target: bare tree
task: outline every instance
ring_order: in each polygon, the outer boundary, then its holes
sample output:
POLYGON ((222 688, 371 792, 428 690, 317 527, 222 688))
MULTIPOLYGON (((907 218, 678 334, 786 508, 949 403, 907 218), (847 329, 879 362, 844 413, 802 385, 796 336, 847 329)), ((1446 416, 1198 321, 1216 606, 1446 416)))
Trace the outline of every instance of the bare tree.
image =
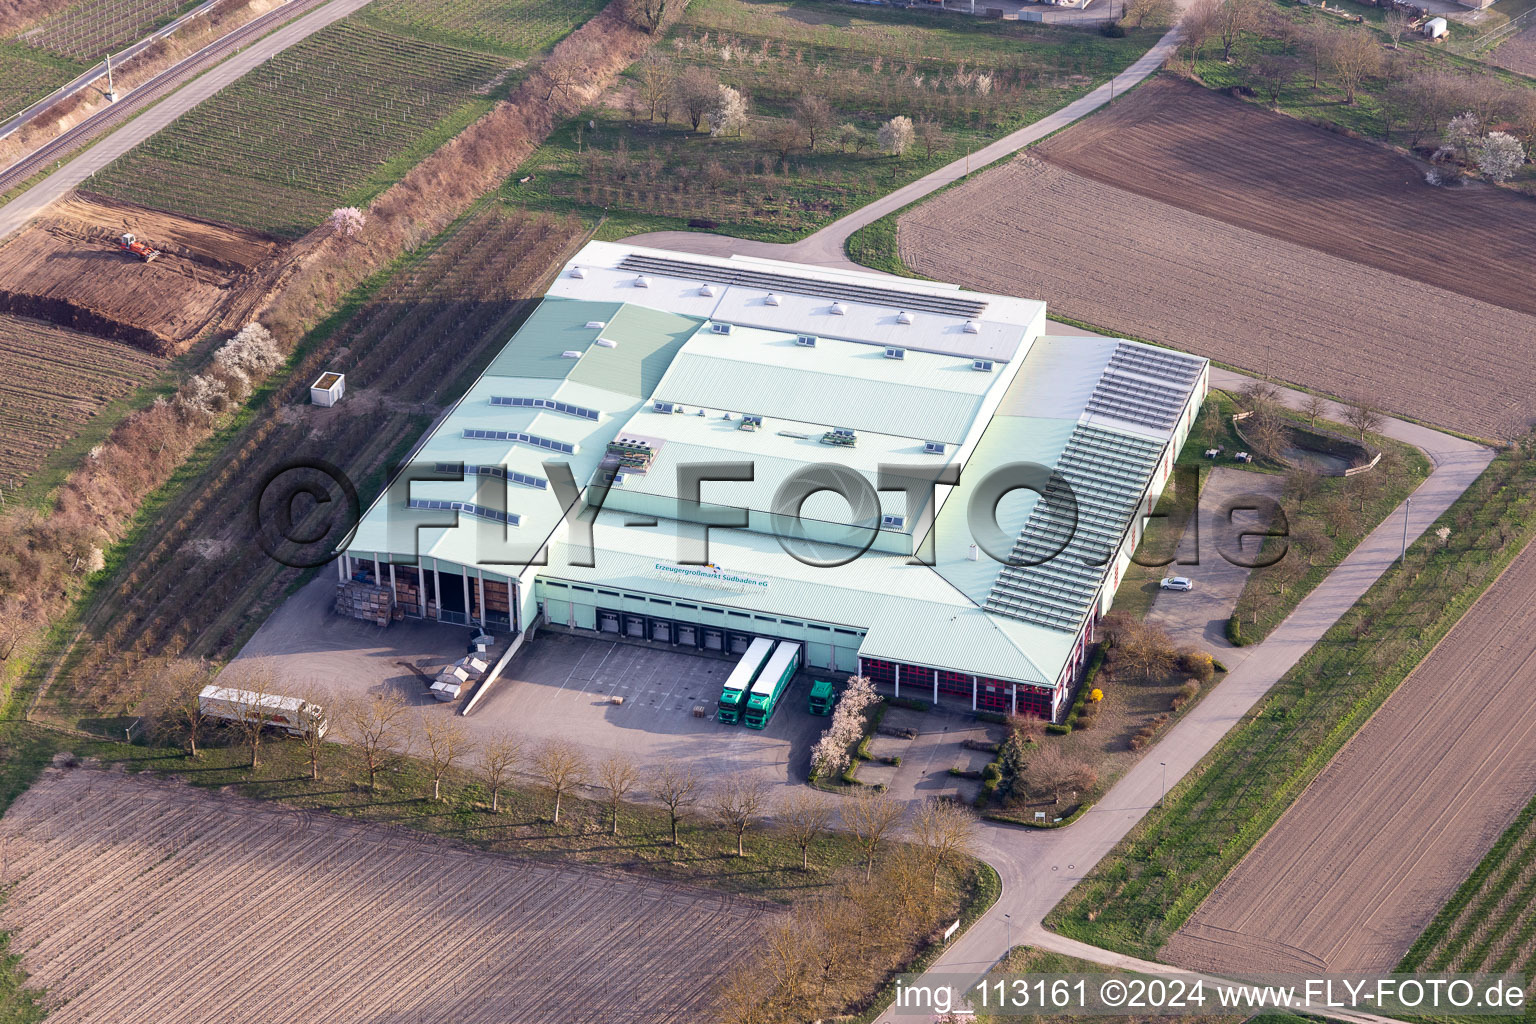
POLYGON ((433 778, 433 802, 440 801, 441 780, 460 759, 468 755, 473 749, 465 728, 456 714, 436 715, 424 712, 420 717, 420 728, 426 747, 426 759, 433 778))
POLYGON ((939 121, 929 118, 925 118, 917 122, 915 129, 918 141, 924 146, 925 158, 931 158, 935 150, 943 150, 951 144, 951 138, 939 121))
POLYGON ((1319 88, 1322 68, 1328 63, 1328 56, 1331 50, 1336 31, 1321 22, 1309 20, 1295 26, 1291 30, 1291 38, 1294 45, 1301 50, 1311 68, 1312 80, 1311 87, 1315 90, 1319 88))
POLYGON ((807 136, 809 147, 813 152, 817 149, 818 140, 826 138, 832 131, 834 124, 834 112, 826 99, 813 91, 806 91, 795 101, 794 116, 807 136))
POLYGON ((654 773, 651 782, 651 794, 668 809, 672 845, 677 846, 679 841, 678 832, 679 823, 697 800, 700 783, 698 776, 692 768, 669 763, 665 764, 654 773))
POLYGON ((1318 419, 1322 417, 1328 410, 1328 401, 1320 395, 1310 393, 1304 400, 1301 406, 1301 410, 1308 418, 1309 424, 1316 425, 1318 419))
POLYGON ((238 663, 233 680, 224 680, 222 684, 226 686, 238 720, 235 724, 249 750, 251 769, 259 767, 260 746, 264 731, 277 715, 275 684, 275 674, 271 665, 265 658, 238 663))
POLYGON ((1185 11, 1180 21, 1183 31, 1183 42, 1189 49, 1193 61, 1198 62, 1204 47, 1215 31, 1221 0, 1197 0, 1185 11))
POLYGON ((639 93, 649 112, 649 120, 656 121, 658 112, 669 106, 675 79, 675 71, 672 61, 660 51, 652 50, 645 55, 638 64, 639 93))
POLYGON ((1277 403, 1281 395, 1280 389, 1268 381, 1260 378, 1252 378, 1244 384, 1241 392, 1248 407, 1253 410, 1257 411, 1265 406, 1277 403))
POLYGON ((536 750, 532 759, 532 765, 536 773, 554 795, 552 823, 559 824, 562 800, 565 793, 580 783, 585 776, 586 766, 580 751, 572 744, 561 741, 546 741, 536 750))
POLYGON ((1383 416, 1375 407, 1361 400, 1355 400, 1345 404, 1344 419, 1347 424, 1358 431, 1361 442, 1365 441, 1367 433, 1380 431, 1383 421, 1383 416))
POLYGON ((754 134, 766 148, 777 154, 779 161, 785 161, 801 144, 805 135, 802 127, 794 119, 763 119, 754 126, 754 134))
POLYGON ((936 892, 939 873, 952 859, 969 853, 974 843, 979 820, 971 810, 951 801, 930 799, 919 810, 912 823, 912 834, 919 845, 924 848, 931 861, 930 890, 936 892))
POLYGON ((607 793, 609 798, 611 815, 611 834, 617 836, 619 832, 619 808, 626 795, 637 785, 639 778, 638 768, 632 760, 620 754, 615 754, 606 759, 598 765, 596 773, 598 781, 607 793))
POLYGON ((307 716, 304 730, 300 737, 304 748, 306 761, 309 766, 311 781, 319 781, 322 776, 322 765, 326 748, 325 730, 329 728, 329 713, 335 699, 334 693, 320 683, 312 682, 299 689, 307 706, 301 712, 307 716))
POLYGON ((689 66, 677 80, 674 91, 679 105, 694 131, 698 131, 705 118, 716 106, 719 100, 719 80, 707 67, 689 66))
POLYGON ((492 796, 492 813, 499 813, 499 794, 508 782, 513 771, 521 758, 522 741, 511 733, 501 732, 484 742, 481 752, 482 772, 492 796))
POLYGON ((537 74, 547 88, 544 102, 549 103, 557 92, 563 96, 575 85, 578 77, 576 69, 567 62, 552 56, 541 64, 537 74))
POLYGON ((738 857, 744 857, 744 834, 761 817, 768 795, 766 786, 760 781, 738 775, 730 778, 713 793, 709 802, 709 809, 715 820, 733 833, 736 838, 738 857))
POLYGON ((348 737, 363 757, 370 791, 375 791, 378 774, 398 761, 409 749, 411 734, 407 717, 408 705, 403 695, 394 691, 353 696, 342 701, 339 710, 348 737))
POLYGON ((781 806, 777 818, 781 826, 802 853, 802 870, 809 870, 808 857, 809 847, 829 830, 832 818, 832 807, 823 799, 807 789, 795 791, 781 806))
POLYGON ((858 845, 864 852, 866 862, 865 881, 870 878, 875 857, 880 846, 894 836, 898 829, 903 815, 903 806, 886 794, 870 789, 861 789, 846 801, 842 809, 843 823, 854 836, 858 845))
POLYGON ((1134 27, 1141 28, 1145 24, 1157 26, 1169 24, 1177 10, 1176 0, 1128 0, 1124 10, 1124 20, 1130 21, 1134 27))
POLYGON ((1283 420, 1274 410, 1274 406, 1264 406, 1254 413, 1245 426, 1253 445, 1261 455, 1275 461, 1283 461, 1284 452, 1289 443, 1289 435, 1283 420))
POLYGON ((1366 77, 1379 71, 1381 64, 1381 53, 1375 35, 1368 29, 1358 27, 1335 34, 1327 53, 1328 62, 1345 93, 1345 102, 1350 105, 1354 104, 1360 86, 1366 77))
POLYGON ((1383 28, 1390 39, 1394 50, 1399 50, 1401 39, 1413 20, 1401 9, 1393 8, 1385 16, 1383 22, 1383 28))
POLYGON ((1220 39, 1222 46, 1222 61, 1230 63, 1233 50, 1243 33, 1253 31, 1259 24, 1260 0, 1221 0, 1214 11, 1211 30, 1220 39))
POLYGON ((624 0, 624 13, 631 23, 652 35, 656 34, 666 23, 670 13, 674 13, 674 6, 679 9, 686 6, 686 0, 624 0))
POLYGON ((205 662, 193 659, 154 659, 138 672, 144 679, 145 696, 143 710, 159 734, 176 737, 186 745, 189 756, 198 757, 198 740, 203 724, 200 693, 211 681, 211 669, 205 662))
POLYGON ((1280 96, 1288 85, 1295 79, 1297 67, 1295 59, 1282 54, 1262 53, 1255 58, 1249 70, 1255 89, 1267 99, 1272 108, 1277 107, 1280 96))

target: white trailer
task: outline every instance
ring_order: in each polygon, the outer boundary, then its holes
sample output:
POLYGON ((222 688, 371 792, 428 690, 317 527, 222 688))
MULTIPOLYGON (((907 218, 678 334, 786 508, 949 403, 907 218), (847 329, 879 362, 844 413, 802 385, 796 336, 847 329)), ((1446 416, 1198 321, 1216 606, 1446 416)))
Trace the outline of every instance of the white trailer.
POLYGON ((322 739, 328 728, 328 721, 321 707, 298 698, 209 685, 200 692, 199 704, 202 717, 238 723, 261 719, 265 724, 294 736, 305 736, 314 728, 322 739))

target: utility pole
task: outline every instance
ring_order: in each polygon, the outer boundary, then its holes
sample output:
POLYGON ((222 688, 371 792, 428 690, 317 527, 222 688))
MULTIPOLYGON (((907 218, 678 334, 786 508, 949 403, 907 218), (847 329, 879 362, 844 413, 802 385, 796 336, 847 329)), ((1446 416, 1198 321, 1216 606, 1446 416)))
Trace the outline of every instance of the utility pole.
POLYGON ((117 99, 113 78, 111 60, 111 55, 109 52, 106 57, 106 68, 108 80, 108 87, 106 93, 106 98, 109 103, 115 103, 117 99))

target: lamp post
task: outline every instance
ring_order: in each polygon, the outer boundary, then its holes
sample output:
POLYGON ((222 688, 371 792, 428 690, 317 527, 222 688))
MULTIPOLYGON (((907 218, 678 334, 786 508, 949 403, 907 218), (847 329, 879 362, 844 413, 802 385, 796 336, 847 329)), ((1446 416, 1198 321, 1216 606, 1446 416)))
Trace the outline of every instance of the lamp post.
POLYGON ((1011 931, 1011 915, 1004 913, 1007 941, 1005 952, 1005 956, 1012 950, 1011 931))
POLYGON ((1405 563, 1406 551, 1406 547, 1408 536, 1409 519, 1411 510, 1411 497, 1404 499, 1404 516, 1402 548, 1400 556, 1400 566, 1405 563))
POLYGON ((1166 762, 1160 762, 1162 770, 1162 792, 1158 805, 1160 808, 1164 806, 1166 795, 1166 762))

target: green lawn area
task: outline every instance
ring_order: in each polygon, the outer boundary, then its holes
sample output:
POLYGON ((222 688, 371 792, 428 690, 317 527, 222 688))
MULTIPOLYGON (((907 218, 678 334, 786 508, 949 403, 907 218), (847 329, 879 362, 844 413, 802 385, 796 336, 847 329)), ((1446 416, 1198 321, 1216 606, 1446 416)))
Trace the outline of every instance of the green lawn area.
POLYGON ((11 41, 0 41, 0 120, 6 119, 69 81, 85 69, 86 63, 11 41))
POLYGON ((1152 810, 1048 917, 1047 924, 1065 934, 1105 947, 1150 958, 1439 640, 1536 533, 1536 440, 1529 438, 1501 455, 1436 524, 1451 531, 1443 544, 1431 529, 1410 546, 1405 567, 1390 569, 1168 796, 1166 807, 1152 810))
POLYGON ((481 50, 520 60, 531 59, 546 51, 603 9, 606 0, 374 0, 360 12, 366 21, 418 39, 453 47, 481 50))
POLYGON ((1092 32, 912 11, 832 5, 813 0, 696 0, 648 59, 628 69, 618 88, 555 132, 507 183, 503 197, 526 205, 607 218, 600 236, 692 227, 766 240, 790 241, 1065 104, 1105 81, 1140 56, 1161 33, 1151 26, 1114 39, 1092 32), (652 92, 679 93, 681 81, 700 74, 739 90, 749 101, 750 119, 740 134, 709 135, 707 118, 696 131, 680 99, 651 107, 652 92), (786 126, 808 123, 795 104, 810 91, 830 104, 827 123, 812 146, 808 133, 781 142, 786 126), (915 143, 900 158, 883 152, 875 140, 880 124, 900 114, 919 127, 915 143))

